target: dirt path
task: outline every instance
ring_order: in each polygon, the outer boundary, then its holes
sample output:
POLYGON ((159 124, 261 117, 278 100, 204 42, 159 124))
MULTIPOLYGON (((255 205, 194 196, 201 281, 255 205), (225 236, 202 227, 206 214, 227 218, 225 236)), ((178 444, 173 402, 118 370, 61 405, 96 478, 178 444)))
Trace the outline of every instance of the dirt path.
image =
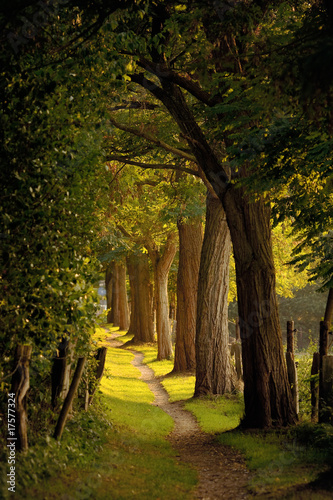
MULTIPOLYGON (((240 500, 249 498, 246 487, 249 478, 249 474, 242 458, 237 452, 228 447, 224 447, 215 442, 213 436, 201 431, 197 422, 193 415, 184 408, 182 402, 169 402, 168 394, 154 374, 153 370, 143 363, 143 354, 133 350, 134 359, 131 363, 141 371, 141 379, 146 382, 155 396, 154 405, 159 407, 173 418, 175 423, 174 429, 168 438, 181 460, 188 463, 198 471, 199 483, 196 489, 194 498, 204 500, 222 499, 227 500, 240 500)), ((122 344, 112 337, 109 341, 114 348, 122 344)))

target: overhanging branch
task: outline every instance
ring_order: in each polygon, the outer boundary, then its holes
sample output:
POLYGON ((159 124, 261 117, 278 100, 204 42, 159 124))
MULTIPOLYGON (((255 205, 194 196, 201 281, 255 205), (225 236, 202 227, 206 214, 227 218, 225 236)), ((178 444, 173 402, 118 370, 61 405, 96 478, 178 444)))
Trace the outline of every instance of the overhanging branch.
POLYGON ((182 171, 195 176, 201 177, 199 171, 194 170, 186 167, 182 167, 174 164, 152 163, 146 163, 134 160, 130 160, 124 156, 110 155, 106 157, 106 161, 117 161, 123 163, 140 167, 146 169, 166 169, 182 171))
POLYGON ((147 133, 120 123, 115 120, 111 114, 110 116, 110 122, 117 128, 124 131, 146 140, 169 152, 173 153, 176 156, 178 156, 192 162, 196 163, 196 158, 192 155, 185 152, 168 144, 161 140, 147 133))

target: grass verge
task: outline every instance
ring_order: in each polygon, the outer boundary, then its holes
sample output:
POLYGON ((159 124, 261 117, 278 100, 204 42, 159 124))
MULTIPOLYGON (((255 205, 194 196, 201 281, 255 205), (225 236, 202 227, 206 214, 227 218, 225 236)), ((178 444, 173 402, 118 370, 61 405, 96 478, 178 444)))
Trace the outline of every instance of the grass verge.
MULTIPOLYGON (((15 494, 18 499, 83 499, 119 500, 138 499, 190 499, 192 490, 197 481, 196 473, 184 464, 178 463, 175 453, 165 438, 172 428, 173 424, 172 419, 161 410, 151 405, 153 396, 145 383, 139 380, 140 371, 131 364, 134 355, 129 352, 108 347, 105 374, 102 381, 96 403, 89 412, 76 414, 67 425, 62 441, 58 443, 51 438, 41 441, 25 455, 19 456, 17 462, 17 490, 15 494)), ((104 343, 105 334, 102 330, 96 333, 95 341, 104 343)))
POLYGON ((169 394, 171 401, 186 400, 185 407, 195 415, 202 430, 209 433, 216 434, 218 441, 222 444, 234 447, 244 455, 248 468, 252 472, 249 488, 254 495, 264 498, 274 498, 317 500, 333 498, 333 494, 329 490, 333 480, 330 476, 333 459, 333 436, 332 425, 326 428, 310 425, 299 425, 287 432, 274 431, 268 432, 242 432, 237 429, 244 411, 244 402, 241 394, 193 399, 195 379, 191 376, 185 375, 169 375, 173 367, 173 361, 157 361, 157 354, 155 345, 145 346, 137 348, 145 355, 144 361, 154 370, 156 376, 162 378, 162 383, 169 394))

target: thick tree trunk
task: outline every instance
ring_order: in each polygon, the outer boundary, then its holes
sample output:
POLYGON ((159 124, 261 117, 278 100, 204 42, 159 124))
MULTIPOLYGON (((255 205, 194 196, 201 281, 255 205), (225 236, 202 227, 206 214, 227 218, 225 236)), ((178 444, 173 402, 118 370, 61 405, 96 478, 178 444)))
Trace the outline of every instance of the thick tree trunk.
POLYGON ((171 359, 173 354, 172 348, 170 327, 169 320, 169 313, 168 292, 167 288, 169 271, 175 255, 177 248, 175 241, 176 237, 176 233, 170 233, 167 238, 164 250, 162 256, 154 244, 147 244, 147 248, 154 267, 155 299, 156 309, 156 326, 158 349, 157 359, 160 360, 167 359, 171 359))
POLYGON ((128 302, 126 284, 126 267, 121 263, 118 267, 119 289, 119 329, 122 330, 127 331, 129 327, 129 315, 128 302))
POLYGON ((178 222, 179 240, 179 263, 177 279, 177 317, 175 351, 175 356, 173 372, 181 372, 195 369, 195 345, 197 302, 198 280, 202 242, 202 225, 201 221, 190 221, 188 222, 178 222))
POLYGON ((202 250, 199 277, 196 340, 196 375, 195 396, 207 394, 222 394, 234 390, 234 375, 230 362, 228 320, 229 263, 231 247, 230 235, 222 205, 219 199, 214 197, 209 193, 207 199, 206 225, 202 250))
POLYGON ((153 313, 152 308, 150 274, 148 258, 147 254, 134 254, 127 258, 127 264, 130 283, 131 295, 131 304, 130 325, 128 333, 134 335, 132 342, 134 343, 149 342, 154 342, 153 313))
MULTIPOLYGON (((287 376, 286 364, 283 353, 281 328, 279 323, 278 308, 275 290, 275 275, 270 228, 270 211, 261 199, 254 201, 250 200, 243 188, 234 186, 230 179, 228 166, 220 161, 217 154, 208 143, 202 129, 200 128, 187 104, 183 94, 178 86, 163 76, 159 79, 162 87, 148 85, 148 89, 156 98, 161 100, 175 120, 188 143, 197 162, 221 200, 225 210, 234 250, 239 312, 241 326, 244 379, 245 409, 244 426, 257 428, 293 424, 296 420, 295 409, 287 376)), ((136 81, 146 87, 147 82, 139 76, 136 81)), ((159 73, 164 73, 168 68, 159 65, 159 73)), ((245 177, 246 172, 243 166, 241 171, 236 174, 245 177)))
POLYGON ((235 259, 239 317, 242 347, 245 408, 245 416, 242 423, 244 427, 257 427, 262 428, 296 423, 296 411, 289 384, 283 350, 277 300, 275 290, 275 273, 273 257, 270 224, 270 209, 263 200, 251 201, 242 189, 230 188, 226 193, 224 202, 232 239, 235 259))

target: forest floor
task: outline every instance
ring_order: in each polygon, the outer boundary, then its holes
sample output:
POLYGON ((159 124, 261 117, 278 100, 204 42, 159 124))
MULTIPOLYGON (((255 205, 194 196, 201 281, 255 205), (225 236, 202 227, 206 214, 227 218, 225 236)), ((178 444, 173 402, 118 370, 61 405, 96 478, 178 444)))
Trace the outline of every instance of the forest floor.
MULTIPOLYGON (((153 405, 157 406, 173 418, 174 422, 174 428, 168 438, 172 446, 177 452, 179 459, 192 466, 197 471, 199 481, 195 493, 195 498, 205 500, 221 499, 226 500, 239 500, 250 498, 248 494, 247 485, 249 478, 249 474, 242 456, 230 447, 224 446, 216 442, 213 435, 203 432, 192 414, 183 408, 183 401, 169 402, 169 395, 160 382, 155 376, 153 370, 143 363, 143 354, 132 349, 134 356, 133 365, 141 371, 141 380, 147 383, 155 398, 153 405)), ((122 343, 116 340, 116 334, 107 339, 111 347, 122 347, 122 343)))

